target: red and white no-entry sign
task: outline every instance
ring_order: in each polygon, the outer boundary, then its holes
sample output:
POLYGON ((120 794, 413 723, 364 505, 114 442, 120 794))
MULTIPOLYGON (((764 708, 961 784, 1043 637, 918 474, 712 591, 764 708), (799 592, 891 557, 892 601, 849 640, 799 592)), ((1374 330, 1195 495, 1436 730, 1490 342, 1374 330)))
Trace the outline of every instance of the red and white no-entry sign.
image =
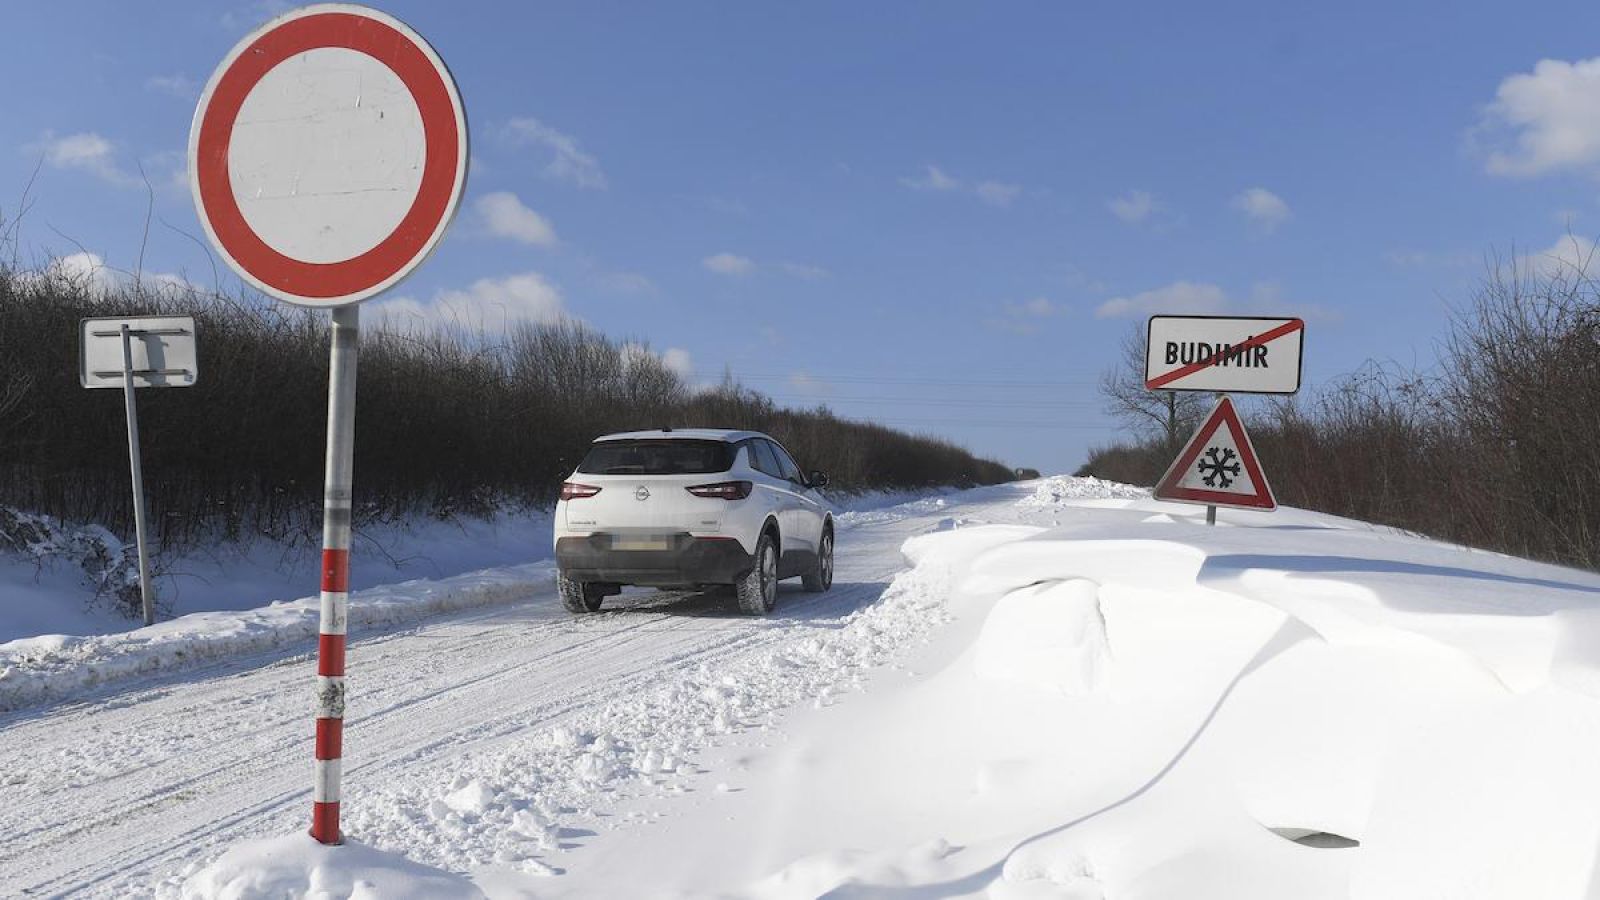
POLYGON ((211 76, 196 110, 189 145, 190 181, 199 216, 212 242, 241 277, 272 297, 308 306, 337 306, 358 302, 395 285, 423 261, 442 237, 458 205, 466 177, 469 156, 465 113, 454 81, 438 54, 414 31, 392 16, 354 4, 332 3, 302 7, 270 21, 238 43, 211 76))
POLYGON ((311 836, 325 844, 339 844, 350 550, 353 513, 353 447, 360 302, 396 284, 420 264, 443 237, 463 192, 469 155, 464 109, 452 78, 436 52, 405 23, 366 7, 337 3, 303 7, 272 20, 236 45, 213 74, 197 106, 189 142, 191 185, 199 214, 212 243, 244 280, 282 301, 330 308, 331 334, 322 581, 316 692, 311 836))

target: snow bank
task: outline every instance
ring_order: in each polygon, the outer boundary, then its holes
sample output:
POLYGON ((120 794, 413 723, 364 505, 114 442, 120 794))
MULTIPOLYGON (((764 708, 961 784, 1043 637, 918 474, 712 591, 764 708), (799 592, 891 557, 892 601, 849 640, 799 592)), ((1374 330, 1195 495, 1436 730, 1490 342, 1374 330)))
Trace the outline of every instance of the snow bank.
MULTIPOLYGON (((1498 900, 1507 897, 1580 898, 1600 895, 1600 807, 1575 799, 1600 795, 1600 576, 1434 543, 1383 529, 1291 510, 1276 518, 1228 514, 1216 529, 1194 524, 1195 513, 1113 485, 1047 478, 1016 504, 1023 520, 1050 522, 1053 528, 968 527, 908 546, 913 561, 944 568, 948 619, 927 651, 906 664, 929 675, 893 689, 870 692, 808 726, 746 776, 765 808, 789 810, 780 828, 735 804, 720 805, 730 823, 694 822, 713 846, 758 823, 773 865, 728 896, 757 898, 989 896, 995 898, 1313 898, 1498 900)), ((693 874, 693 859, 672 870, 690 894, 722 886, 693 874)), ((963 516, 960 505, 932 512, 963 516)))
POLYGON ((1600 797, 1600 705, 1587 697, 1552 688, 1481 703, 1397 746, 1380 775, 1361 862, 1353 873, 1350 896, 1356 900, 1423 900, 1427 898, 1585 898, 1600 893, 1595 875, 1600 839, 1600 814, 1591 798, 1600 797))
POLYGON ((1076 501, 1103 500, 1142 500, 1150 498, 1149 489, 1088 477, 1052 476, 1038 481, 1033 493, 1019 501, 1018 506, 1024 509, 1047 509, 1060 507, 1076 501))
POLYGON ((403 857, 347 840, 342 846, 324 846, 304 833, 245 842, 232 848, 213 863, 189 877, 182 887, 182 900, 237 900, 241 898, 318 898, 322 900, 432 900, 445 897, 469 900, 485 896, 471 881, 463 877, 410 862, 403 857))
MULTIPOLYGON (((71 529, 51 517, 30 515, 0 506, 0 597, 0 643, 45 634, 111 634, 138 626, 137 553, 97 525, 71 529)), ((358 585, 386 584, 422 578, 441 579, 490 568, 523 564, 552 556, 550 513, 537 510, 501 513, 487 518, 419 518, 389 523, 372 523, 357 529, 351 555, 351 583, 358 585)), ((255 609, 276 601, 293 599, 319 583, 321 549, 314 535, 294 540, 276 540, 260 537, 209 543, 184 552, 157 554, 152 560, 158 619, 165 620, 195 612, 255 609)))
MULTIPOLYGON (((94 636, 45 635, 0 644, 0 710, 10 710, 71 696, 124 679, 187 668, 226 658, 313 642, 319 630, 320 598, 308 597, 245 611, 198 612, 128 632, 94 636)), ((352 629, 400 624, 443 612, 517 600, 548 587, 553 578, 553 562, 544 562, 465 574, 436 581, 416 580, 351 593, 348 620, 352 629)))

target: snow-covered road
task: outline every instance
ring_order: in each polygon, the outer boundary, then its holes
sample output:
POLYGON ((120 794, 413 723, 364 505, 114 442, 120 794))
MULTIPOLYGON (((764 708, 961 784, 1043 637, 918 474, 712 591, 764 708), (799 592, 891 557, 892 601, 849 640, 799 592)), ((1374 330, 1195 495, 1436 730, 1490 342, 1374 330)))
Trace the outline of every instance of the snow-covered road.
POLYGON ((707 594, 636 592, 601 614, 573 619, 556 605, 545 568, 524 566, 375 591, 372 607, 410 608, 442 590, 464 602, 513 602, 354 635, 343 825, 353 844, 331 852, 308 838, 312 668, 297 605, 176 622, 161 674, 72 682, 73 665, 140 655, 143 638, 107 638, 74 658, 12 647, 0 683, 41 665, 71 701, 0 714, 0 896, 223 898, 244 896, 569 898, 712 897, 760 900, 867 897, 1093 900, 1384 900, 1596 897, 1600 808, 1579 800, 1600 793, 1600 576, 1449 545, 1308 511, 1230 512, 1206 528, 1202 509, 1155 502, 1137 488, 1060 476, 841 515, 837 585, 821 597, 787 588, 774 617, 750 620, 707 594), (263 641, 284 634, 278 654, 193 664, 176 649, 263 641), (485 600, 473 586, 492 583, 503 595, 485 600))
MULTIPOLYGON (((345 742, 347 831, 401 838, 416 808, 454 787, 473 760, 509 758, 495 749, 513 741, 532 746, 514 752, 574 757, 580 782, 606 781, 606 755, 594 751, 595 737, 653 687, 706 680, 729 696, 703 704, 706 722, 687 715, 684 735, 666 736, 655 767, 665 772, 736 717, 770 716, 797 699, 785 690, 747 697, 713 676, 787 647, 816 658, 815 679, 795 679, 796 690, 821 689, 878 658, 842 658, 816 641, 880 598, 894 575, 906 566, 899 549, 908 536, 950 526, 944 500, 928 500, 884 512, 847 514, 841 535, 836 585, 818 597, 786 583, 776 615, 763 621, 739 616, 726 600, 707 595, 642 592, 611 600, 618 608, 574 620, 546 589, 512 605, 381 633, 353 634, 349 660, 350 708, 345 742)), ((0 715, 0 895, 126 896, 172 886, 178 869, 246 836, 295 830, 309 814, 313 666, 304 643, 292 654, 264 654, 134 683, 101 698, 0 715)), ((963 496, 962 516, 1012 512, 1024 489, 998 488, 963 496)), ((487 863, 497 851, 493 843, 468 833, 432 861, 460 866, 487 863)), ((558 818, 576 802, 529 770, 525 784, 558 818)), ((547 846, 583 834, 542 821, 547 846)), ((893 639, 869 650, 893 653, 893 639)))

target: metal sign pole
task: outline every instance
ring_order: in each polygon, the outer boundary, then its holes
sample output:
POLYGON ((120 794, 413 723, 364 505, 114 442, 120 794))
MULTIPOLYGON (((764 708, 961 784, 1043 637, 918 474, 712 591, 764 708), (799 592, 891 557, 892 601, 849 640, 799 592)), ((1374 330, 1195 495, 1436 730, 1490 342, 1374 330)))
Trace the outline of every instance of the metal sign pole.
POLYGON ((359 325, 357 305, 390 289, 424 261, 446 232, 462 198, 470 156, 466 114, 454 80, 435 50, 403 21, 357 3, 325 2, 287 11, 240 40, 213 73, 196 105, 188 152, 190 184, 201 223, 227 263, 250 285, 285 302, 332 310, 317 693, 312 837, 323 844, 340 844, 340 805, 356 378, 359 325), (392 221, 392 199, 410 203, 403 222, 392 221), (351 80, 387 85, 383 90, 350 91, 351 80), (293 185, 303 203, 283 203, 284 185, 293 185), (237 168, 229 161, 243 158, 251 163, 237 168))
POLYGON ((339 810, 342 755, 342 725, 345 707, 345 649, 347 622, 349 551, 351 540, 354 422, 359 331, 359 305, 351 305, 333 308, 330 366, 324 512, 324 544, 322 570, 316 713, 314 804, 311 836, 322 844, 340 844, 339 810))
MULTIPOLYGON (((1217 506, 1213 504, 1208 504, 1206 508, 1206 522, 1208 526, 1215 526, 1217 519, 1217 506)), ((1225 399, 1229 396, 1226 392, 1217 392, 1215 396, 1218 401, 1225 399)))
POLYGON ((154 624, 154 598, 150 583, 146 531, 146 514, 133 373, 130 330, 128 324, 121 324, 120 331, 123 360, 123 381, 134 508, 138 563, 143 619, 146 626, 154 624))

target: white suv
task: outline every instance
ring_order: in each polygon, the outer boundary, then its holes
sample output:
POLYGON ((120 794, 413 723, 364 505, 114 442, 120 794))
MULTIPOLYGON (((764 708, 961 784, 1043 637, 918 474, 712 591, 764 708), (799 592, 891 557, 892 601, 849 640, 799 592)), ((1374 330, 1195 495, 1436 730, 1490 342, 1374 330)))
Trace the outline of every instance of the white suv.
POLYGON ((741 610, 764 615, 773 609, 779 579, 800 576, 808 591, 821 592, 832 586, 834 530, 830 511, 816 490, 828 482, 820 471, 804 475, 789 453, 769 436, 748 430, 664 430, 607 435, 598 439, 562 487, 554 524, 559 589, 564 605, 574 613, 592 612, 625 584, 670 587, 734 585, 741 610))

